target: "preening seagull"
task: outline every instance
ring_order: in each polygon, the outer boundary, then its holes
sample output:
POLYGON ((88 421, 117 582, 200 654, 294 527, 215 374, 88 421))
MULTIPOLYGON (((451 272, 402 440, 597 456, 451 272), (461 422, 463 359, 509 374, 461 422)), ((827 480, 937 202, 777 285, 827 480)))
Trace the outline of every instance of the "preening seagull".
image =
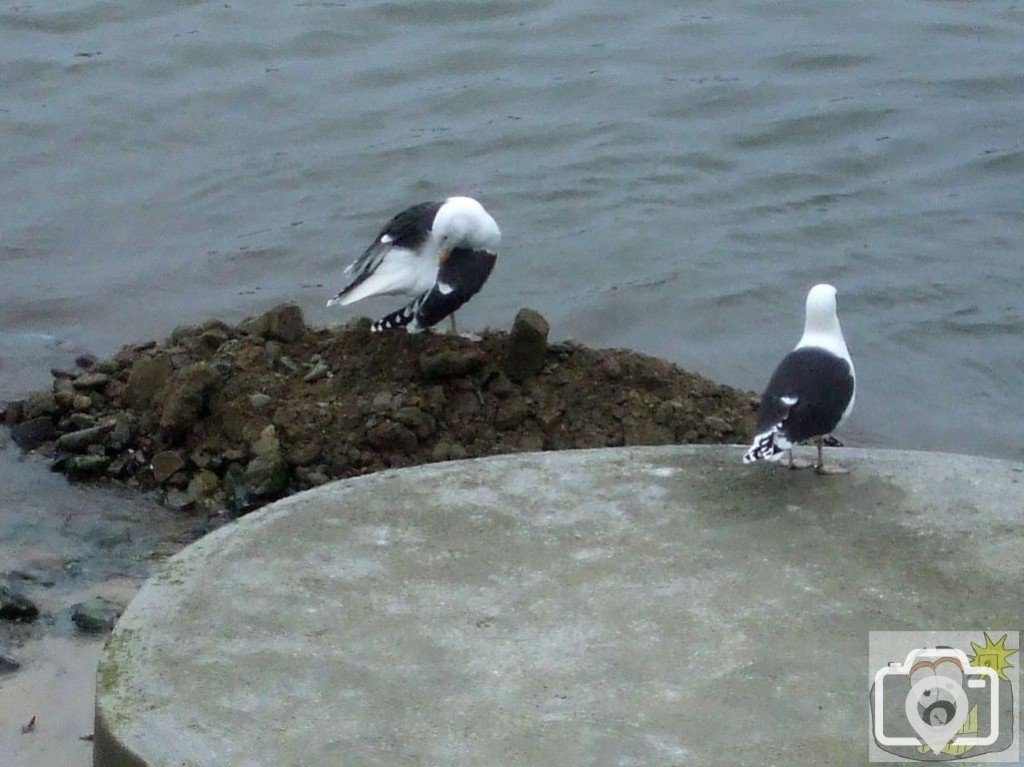
POLYGON ((439 202, 426 202, 407 208, 392 218, 362 255, 345 269, 349 281, 326 306, 347 305, 374 295, 402 295, 414 297, 407 305, 373 323, 373 332, 405 326, 409 333, 421 332, 450 316, 452 332, 456 332, 454 312, 480 290, 493 269, 501 235, 498 225, 479 202, 472 198, 456 196, 439 202))
POLYGON ((822 438, 831 433, 848 418, 853 406, 855 395, 855 370, 840 327, 836 309, 836 288, 827 284, 818 284, 809 291, 806 301, 806 315, 803 335, 794 350, 784 357, 772 376, 761 399, 757 424, 757 434, 742 461, 748 463, 762 460, 777 461, 788 450, 790 468, 803 468, 794 462, 792 451, 795 444, 814 438, 819 452, 815 469, 822 474, 846 473, 839 466, 828 467, 823 463, 822 438))

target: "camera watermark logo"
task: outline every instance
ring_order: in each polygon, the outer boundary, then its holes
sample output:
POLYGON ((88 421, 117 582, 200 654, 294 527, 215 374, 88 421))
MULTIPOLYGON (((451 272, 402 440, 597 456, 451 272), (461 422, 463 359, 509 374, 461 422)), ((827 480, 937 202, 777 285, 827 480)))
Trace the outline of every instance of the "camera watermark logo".
POLYGON ((1019 632, 950 632, 871 632, 869 638, 871 737, 869 749, 871 762, 917 762, 956 761, 1018 763, 1019 752, 1017 697, 1019 680, 1018 668, 1008 659, 1019 651, 1019 632))

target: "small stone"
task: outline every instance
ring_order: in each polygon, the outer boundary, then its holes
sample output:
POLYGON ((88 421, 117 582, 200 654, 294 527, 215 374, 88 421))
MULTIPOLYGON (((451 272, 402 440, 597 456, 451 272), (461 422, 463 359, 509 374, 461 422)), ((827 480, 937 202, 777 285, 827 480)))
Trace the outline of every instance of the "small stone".
POLYGON ((390 392, 380 392, 373 397, 372 406, 375 411, 383 411, 390 410, 393 405, 394 397, 390 392))
POLYGON ((24 402, 23 411, 19 420, 30 420, 45 416, 50 416, 57 415, 59 410, 53 394, 48 392, 38 392, 29 396, 24 402))
POLYGON ((74 380, 73 384, 76 389, 97 389, 106 386, 110 379, 108 375, 98 372, 86 372, 79 376, 74 380))
POLYGON ((115 450, 121 450, 128 446, 134 438, 137 426, 136 419, 131 414, 126 411, 120 411, 114 417, 114 425, 109 437, 108 446, 115 450))
POLYGON ((264 350, 268 368, 273 369, 282 356, 282 349, 281 344, 275 341, 267 341, 265 345, 264 350))
POLYGON ((330 481, 328 476, 319 471, 311 471, 306 474, 306 480, 310 485, 315 486, 322 485, 330 481))
POLYGON ((292 373, 296 372, 298 369, 297 365, 287 356, 282 355, 278 360, 281 366, 285 368, 292 373))
POLYGON ((506 375, 502 371, 497 371, 490 380, 487 386, 487 391, 499 399, 505 399, 511 396, 515 391, 515 387, 506 375))
POLYGON ((171 489, 165 493, 163 502, 165 506, 173 510, 179 511, 184 510, 192 506, 194 502, 188 493, 179 489, 171 489))
POLYGON ((166 481, 174 474, 185 466, 185 462, 181 454, 176 451, 166 450, 155 454, 151 461, 151 468, 153 472, 154 481, 158 484, 162 484, 166 481))
POLYGON ((254 457, 245 470, 245 481, 255 496, 264 497, 275 495, 285 490, 289 484, 290 473, 281 451, 280 445, 274 425, 269 425, 263 429, 260 436, 251 446, 254 457))
POLYGON ((418 408, 406 407, 398 410, 393 416, 396 421, 412 429, 418 438, 425 439, 434 433, 436 429, 436 420, 428 413, 418 408))
POLYGON ((464 350, 444 350, 439 352, 422 354, 419 359, 419 368, 422 376, 428 379, 441 379, 454 378, 468 375, 480 369, 486 361, 484 354, 475 348, 464 350))
POLYGON ((268 395, 261 392, 250 395, 250 403, 253 409, 260 410, 264 408, 272 402, 272 398, 268 395))
POLYGON ((97 362, 95 366, 95 370, 109 375, 115 375, 121 368, 117 361, 109 359, 104 359, 97 362))
POLYGON ((517 314, 510 335, 505 370, 512 379, 520 382, 536 374, 543 368, 547 347, 547 338, 549 331, 549 324, 539 313, 531 309, 523 308, 517 314))
POLYGON ((245 468, 236 462, 229 466, 224 475, 223 486, 229 510, 239 514, 251 504, 252 490, 245 477, 246 473, 245 468))
POLYGON ((202 333, 200 340, 206 347, 212 351, 216 350, 224 343, 228 340, 228 334, 219 328, 213 328, 202 333))
POLYGON ((268 455, 280 452, 280 442, 276 435, 276 428, 272 425, 268 425, 262 430, 258 439, 252 443, 251 449, 255 456, 268 455))
POLYGON ((418 439, 415 433, 401 424, 390 420, 384 420, 367 431, 366 442, 377 450, 387 452, 410 453, 416 450, 418 446, 418 439))
POLYGON ((244 321, 239 327, 242 332, 286 343, 292 343, 300 338, 305 329, 303 314, 299 306, 290 303, 276 306, 259 317, 244 321))
POLYGON ((197 473, 191 480, 188 485, 187 492, 189 498, 195 502, 199 502, 215 494, 219 488, 219 480, 216 474, 212 471, 205 469, 197 473))
POLYGON ((39 612, 38 607, 29 599, 20 593, 13 590, 6 585, 0 584, 0 619, 11 622, 27 623, 32 622, 38 618, 39 612))
POLYGON ((94 478, 106 472, 112 460, 103 455, 88 454, 69 456, 64 463, 63 471, 70 480, 85 480, 94 478))
POLYGON ((165 396, 160 424, 169 439, 175 442, 181 441, 203 414, 211 392, 221 379, 206 363, 195 363, 186 368, 168 382, 169 393, 165 396))
POLYGON ((56 436, 56 431, 53 422, 50 417, 40 417, 16 423, 10 427, 11 436, 15 443, 25 451, 34 450, 44 443, 53 440, 56 436))
POLYGON ((57 407, 62 411, 70 411, 73 407, 74 398, 77 393, 71 380, 62 378, 54 380, 53 389, 54 397, 57 407))
POLYGON ((514 429, 523 423, 530 414, 530 410, 528 405, 524 399, 518 397, 504 402, 498 409, 495 415, 495 424, 499 429, 506 430, 514 429))
POLYGON ((108 423, 99 426, 95 426, 67 433, 58 438, 56 445, 58 450, 75 453, 82 452, 90 446, 102 442, 113 429, 113 423, 108 423))
POLYGON ((93 398, 89 396, 81 394, 77 394, 73 397, 72 404, 72 408, 76 411, 82 412, 87 411, 93 406, 93 398))
POLYGON ((287 451, 286 459, 288 464, 294 466, 307 466, 313 463, 319 459, 322 451, 320 445, 315 442, 310 441, 293 446, 287 451))
POLYGON ((613 381, 621 379, 624 374, 623 367, 619 360, 613 357, 607 357, 600 363, 599 368, 606 378, 613 381))
POLYGON ((98 358, 91 354, 84 354, 77 357, 75 361, 76 366, 84 370, 90 370, 96 366, 98 362, 98 358))
POLYGON ((327 377, 330 373, 330 370, 327 364, 322 361, 319 362, 304 376, 303 381, 307 383, 312 383, 327 377))
POLYGON ((156 357, 141 357, 134 362, 131 367, 125 391, 125 400, 130 407, 137 409, 145 408, 155 400, 173 372, 173 366, 170 359, 164 355, 156 357))
POLYGON ((258 456, 252 460, 246 468, 245 475, 246 482, 252 489, 253 496, 266 497, 276 495, 282 492, 287 488, 289 481, 289 472, 288 467, 281 455, 277 454, 258 456))
POLYGON ((81 633, 96 634, 106 632, 112 629, 124 609, 125 605, 106 598, 98 596, 72 606, 72 621, 81 633))

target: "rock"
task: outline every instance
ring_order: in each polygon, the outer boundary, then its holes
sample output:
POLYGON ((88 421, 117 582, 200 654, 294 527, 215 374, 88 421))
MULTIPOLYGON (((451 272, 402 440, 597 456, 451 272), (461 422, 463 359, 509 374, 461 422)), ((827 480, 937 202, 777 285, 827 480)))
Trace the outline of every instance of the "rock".
POLYGON ((108 375, 114 375, 120 371, 121 367, 115 360, 108 359, 98 360, 95 366, 95 370, 99 372, 105 373, 108 375))
POLYGON ((53 416, 59 414, 59 409, 53 394, 49 392, 39 392, 31 395, 25 400, 22 411, 21 416, 18 420, 31 420, 45 416, 53 416))
MULTIPOLYGON (((84 354, 77 357, 75 361, 76 366, 84 370, 90 370, 96 366, 98 362, 97 357, 91 354, 84 354)), ((99 371, 103 373, 107 371, 99 371)))
POLYGON ((188 485, 187 492, 189 498, 194 502, 199 502, 215 494, 219 488, 219 479, 215 473, 207 469, 204 469, 197 473, 191 480, 188 485))
POLYGON ((163 484, 173 475, 185 466, 185 460, 179 452, 170 450, 165 450, 154 455, 151 461, 151 466, 153 473, 153 479, 158 484, 163 484))
POLYGON ((315 471, 311 471, 306 474, 306 481, 312 486, 317 486, 325 484, 329 481, 329 477, 321 472, 315 471))
POLYGON ((305 330, 305 324, 301 309, 295 304, 287 303, 274 307, 259 317, 245 321, 239 326, 243 332, 261 336, 265 339, 291 343, 299 339, 305 330))
POLYGON ((389 411, 393 406, 393 402, 394 398, 391 392, 380 392, 373 396, 371 403, 372 409, 377 412, 382 412, 389 411))
POLYGON ((87 411, 93 406, 94 399, 89 396, 81 394, 76 394, 72 400, 72 407, 74 410, 82 412, 87 411))
POLYGON ((500 371, 496 371, 487 384, 487 391, 499 399, 505 399, 511 396, 516 390, 514 385, 504 373, 500 371))
POLYGON ((260 410, 264 408, 272 402, 272 398, 268 395, 264 393, 259 392, 251 395, 250 398, 250 403, 254 410, 260 410))
POLYGON ((724 419, 716 415, 712 415, 704 418, 703 422, 704 426, 712 435, 719 436, 731 431, 731 425, 724 419))
MULTIPOLYGON (((69 422, 74 429, 75 430, 79 430, 91 428, 97 425, 96 418, 86 413, 73 413, 68 419, 69 422)), ((111 422, 109 426, 113 427, 113 422, 111 422)))
POLYGON ((195 363, 184 369, 167 384, 168 392, 165 396, 160 424, 169 439, 175 442, 181 441, 204 413, 210 393, 220 380, 216 372, 204 363, 195 363))
POLYGON ((428 379, 441 379, 454 378, 468 375, 481 369, 486 360, 484 354, 476 349, 466 349, 462 350, 443 350, 439 352, 427 353, 422 354, 419 359, 419 367, 421 375, 428 379))
POLYGON ((315 382, 329 376, 330 372, 328 365, 324 362, 320 361, 304 376, 303 381, 307 383, 315 382))
POLYGON ((276 428, 272 425, 267 425, 261 432, 259 438, 252 443, 251 448, 253 455, 258 456, 262 456, 280 453, 280 443, 276 433, 276 428))
POLYGON ((98 389, 106 386, 110 379, 108 375, 98 372, 86 372, 74 379, 73 384, 74 388, 79 389, 98 389))
POLYGON ((184 510, 192 506, 194 502, 190 495, 186 492, 179 489, 171 489, 165 493, 163 501, 164 505, 173 510, 179 511, 184 510))
POLYGON ((53 440, 56 436, 56 431, 53 422, 50 417, 44 416, 18 422, 10 427, 11 436, 15 443, 25 451, 34 450, 44 443, 53 440))
POLYGON ((415 433, 403 425, 392 420, 384 420, 368 430, 366 437, 366 442, 377 450, 385 452, 408 453, 415 451, 418 446, 418 439, 415 433))
POLYGON ((311 441, 298 444, 291 447, 287 452, 286 460, 289 465, 296 466, 307 466, 318 460, 322 451, 320 445, 315 442, 311 441))
POLYGON ((130 407, 137 409, 145 408, 155 401, 174 370, 170 359, 164 355, 158 357, 141 357, 132 364, 129 375, 125 392, 125 400, 130 407))
POLYGON ((251 488, 252 494, 258 497, 265 497, 275 495, 285 490, 289 484, 290 472, 281 452, 280 443, 276 435, 275 427, 271 425, 264 428, 260 436, 251 446, 254 457, 245 470, 245 481, 251 488))
POLYGON ((28 623, 36 620, 39 614, 38 607, 29 599, 19 592, 4 584, 0 584, 0 620, 13 622, 28 623))
POLYGON ((105 423, 105 424, 67 433, 58 438, 56 446, 59 450, 74 453, 82 452, 91 445, 97 444, 103 441, 112 430, 114 423, 105 423))
POLYGON ((228 340, 228 333, 219 328, 212 328, 202 333, 200 337, 200 341, 205 347, 211 351, 216 351, 224 343, 228 340))
POLYGON ((631 416, 623 421, 623 431, 625 445, 659 445, 672 444, 675 440, 673 432, 666 427, 640 419, 635 418, 631 416))
POLYGON ((530 414, 530 410, 528 405, 524 399, 518 397, 506 401, 499 407, 495 415, 495 424, 499 429, 506 430, 514 429, 523 423, 530 414))
POLYGON ((124 609, 125 604, 98 596, 72 606, 72 621, 81 633, 96 634, 106 632, 112 629, 124 609))
POLYGON ((550 329, 547 321, 536 311, 524 307, 517 314, 510 334, 505 369, 511 379, 520 382, 536 374, 543 368, 547 347, 547 337, 550 329))
POLYGON ((72 409, 76 391, 71 380, 64 378, 59 378, 54 380, 53 389, 55 401, 58 408, 62 411, 67 411, 72 409))
POLYGON ((112 460, 106 456, 90 454, 69 456, 64 463, 64 472, 70 480, 84 480, 96 477, 106 472, 112 460))
POLYGON ((435 432, 437 427, 435 419, 428 413, 418 408, 412 407, 406 407, 398 410, 393 416, 395 420, 413 430, 419 439, 424 439, 430 436, 435 432))
POLYGON ((0 675, 4 675, 12 673, 18 670, 21 664, 14 658, 5 654, 0 653, 0 675))
POLYGON ((134 438, 137 426, 136 418, 126 411, 120 411, 114 417, 114 426, 109 436, 108 445, 114 450, 121 450, 128 446, 134 438))
POLYGON ((232 463, 225 472, 223 479, 223 486, 229 510, 239 514, 252 503, 252 489, 246 480, 246 469, 238 463, 232 463))

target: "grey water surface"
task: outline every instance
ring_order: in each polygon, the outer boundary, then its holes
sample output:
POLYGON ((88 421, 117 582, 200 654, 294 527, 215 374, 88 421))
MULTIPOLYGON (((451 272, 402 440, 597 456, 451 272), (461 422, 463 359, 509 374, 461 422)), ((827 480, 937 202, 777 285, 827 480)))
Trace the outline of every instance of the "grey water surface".
MULTIPOLYGON (((354 311, 324 309, 343 268, 391 213, 410 203, 458 192, 479 197, 506 233, 497 269, 482 294, 463 311, 468 327, 507 326, 522 304, 544 312, 558 336, 652 352, 731 385, 758 389, 800 334, 804 293, 817 280, 838 285, 841 319, 860 375, 857 407, 842 437, 854 444, 1024 457, 1024 206, 1024 7, 1015 2, 895 0, 883 3, 823 2, 486 0, 171 2, 163 0, 53 0, 0 3, 0 391, 9 396, 48 383, 47 366, 80 350, 103 353, 215 315, 233 321, 284 299, 298 301, 314 323, 344 322, 354 311)), ((379 299, 353 308, 358 313, 383 314, 395 302, 379 299)))

